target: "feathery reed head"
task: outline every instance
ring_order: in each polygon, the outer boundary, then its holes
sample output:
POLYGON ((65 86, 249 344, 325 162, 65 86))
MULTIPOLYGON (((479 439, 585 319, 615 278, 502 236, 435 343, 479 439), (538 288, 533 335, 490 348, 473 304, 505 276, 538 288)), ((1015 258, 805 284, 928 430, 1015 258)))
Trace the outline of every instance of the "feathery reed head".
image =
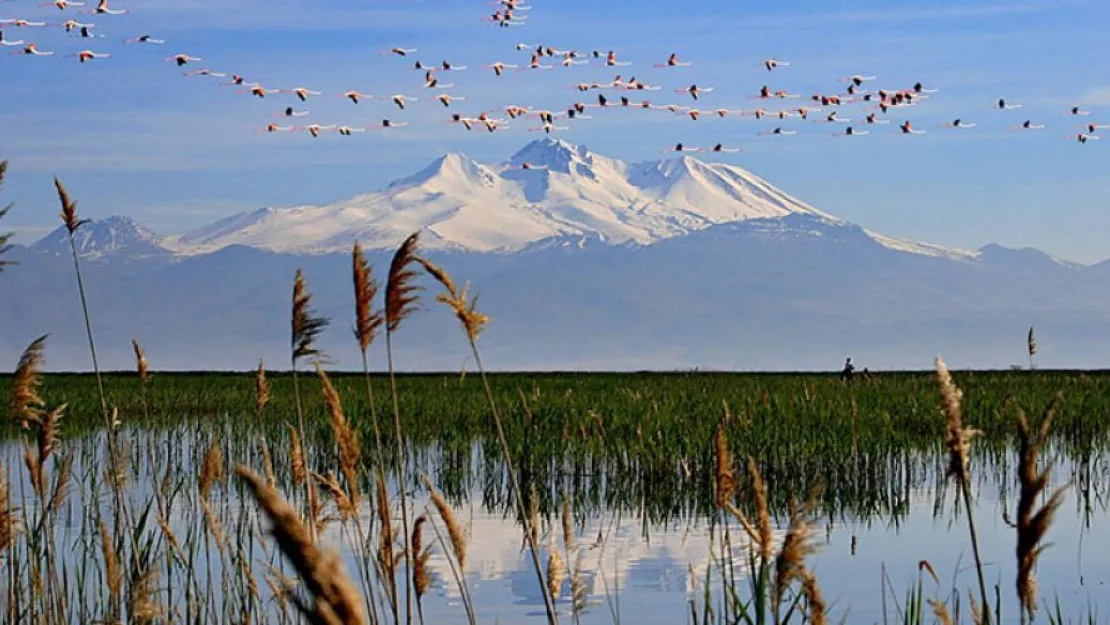
POLYGON ((312 296, 308 291, 302 269, 297 269, 295 277, 292 302, 291 333, 292 358, 294 365, 302 358, 319 355, 320 351, 315 348, 315 340, 322 331, 329 323, 328 319, 316 316, 310 305, 312 296))
POLYGON ((1037 469, 1037 457, 1047 438, 1060 397, 1058 396, 1048 407, 1036 432, 1032 430, 1023 411, 1018 410, 1017 420, 1019 437, 1019 459, 1018 474, 1021 487, 1017 515, 1017 539, 1016 552, 1018 563, 1016 583, 1017 593, 1023 607, 1031 619, 1037 607, 1038 584, 1032 573, 1040 554, 1048 546, 1039 544, 1052 523, 1055 512, 1062 502, 1066 486, 1062 486, 1052 493, 1043 507, 1036 509, 1037 500, 1041 497, 1049 482, 1050 470, 1046 467, 1042 472, 1037 469))
POLYGON ((350 501, 354 507, 358 508, 361 501, 359 479, 359 470, 361 463, 361 442, 359 433, 351 427, 343 412, 340 397, 323 368, 318 363, 316 366, 329 416, 330 421, 339 449, 339 466, 346 480, 350 501))
POLYGON ((430 578, 427 564, 431 554, 430 548, 423 546, 423 526, 427 523, 428 519, 426 515, 422 514, 414 522, 411 538, 411 552, 413 556, 413 569, 412 573, 414 590, 418 601, 422 598, 430 586, 430 578))
POLYGON ((308 477, 304 451, 297 429, 288 423, 284 423, 290 435, 290 462, 294 485, 298 486, 304 483, 308 477))
POLYGON ((198 489, 202 500, 207 500, 214 484, 223 477, 223 462, 220 444, 218 438, 213 438, 205 454, 202 465, 201 472, 198 477, 198 489))
POLYGON ((447 528, 449 539, 459 567, 459 571, 465 573, 467 554, 467 539, 462 525, 442 495, 434 486, 425 474, 424 482, 433 504, 447 528))
POLYGON ((948 476, 956 476, 961 483, 966 484, 968 477, 968 467, 970 455, 970 444, 973 437, 981 433, 979 430, 963 426, 961 404, 962 392, 955 384, 943 360, 937 356, 935 363, 937 380, 942 407, 946 422, 945 444, 949 454, 948 476))
POLYGON ((41 383, 40 372, 44 359, 43 353, 46 339, 48 335, 42 335, 33 341, 22 354, 13 377, 9 401, 9 413, 11 418, 19 420, 24 428, 28 428, 30 423, 40 421, 44 403, 38 392, 41 383))
POLYGON ((723 419, 717 426, 714 442, 716 467, 715 477, 716 501, 718 508, 725 508, 730 501, 735 491, 735 480, 732 467, 732 458, 728 445, 727 437, 725 433, 723 419))
POLYGON ((385 313, 387 332, 395 332, 399 326, 400 322, 415 311, 418 300, 416 293, 421 288, 411 283, 417 274, 409 266, 418 260, 416 255, 419 237, 419 231, 409 236, 396 252, 392 260, 388 277, 385 300, 385 313))
POLYGON ((60 215, 66 227, 69 234, 71 235, 82 225, 88 221, 79 219, 76 210, 76 202, 71 200, 65 188, 59 179, 55 175, 54 180, 54 184, 62 207, 60 215))
POLYGON ((148 380, 148 364, 142 348, 138 342, 133 339, 132 344, 136 362, 136 370, 142 384, 145 386, 148 380))
POLYGON ((270 384, 266 377, 263 360, 260 358, 257 370, 255 382, 256 406, 256 410, 260 415, 269 402, 271 397, 270 390, 270 384))
POLYGON ((241 465, 236 470, 236 474, 243 479, 272 524, 271 531, 283 553, 297 571, 314 598, 313 605, 301 608, 311 622, 359 625, 366 623, 362 600, 347 576, 341 561, 337 555, 320 550, 313 541, 309 530, 303 525, 297 512, 277 491, 269 487, 263 479, 245 466, 241 465))
POLYGON ((447 293, 438 295, 437 301, 446 305, 453 310, 471 341, 475 340, 489 321, 489 317, 477 311, 476 306, 478 299, 477 295, 468 301, 469 284, 464 284, 463 289, 459 291, 445 270, 423 258, 417 258, 418 262, 424 267, 427 272, 443 285, 447 293))
POLYGON ((789 584, 796 579, 802 580, 804 584, 807 573, 804 559, 817 551, 813 541, 813 532, 811 514, 816 506, 819 489, 814 487, 805 503, 799 504, 792 496, 789 502, 790 522, 788 529, 775 562, 775 576, 773 582, 772 602, 777 608, 789 584))
POLYGON ((359 342, 360 348, 364 354, 375 337, 384 321, 382 311, 372 311, 373 301, 376 297, 379 287, 377 280, 372 276, 372 269, 365 259, 360 245, 357 241, 354 245, 352 256, 353 282, 356 308, 354 333, 359 342))
POLYGON ((5 474, 4 465, 0 462, 0 558, 7 552, 15 537, 16 522, 15 511, 12 507, 7 478, 5 474))

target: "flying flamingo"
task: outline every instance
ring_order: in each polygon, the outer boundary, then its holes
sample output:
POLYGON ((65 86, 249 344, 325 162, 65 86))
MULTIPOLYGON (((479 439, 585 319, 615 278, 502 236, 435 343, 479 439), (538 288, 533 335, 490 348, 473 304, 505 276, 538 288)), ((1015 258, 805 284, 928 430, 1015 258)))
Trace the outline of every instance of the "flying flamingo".
POLYGON ((130 44, 144 43, 153 44, 164 44, 166 40, 156 39, 149 35, 140 35, 140 36, 126 40, 125 39, 125 43, 130 44))
POLYGON ((292 126, 281 126, 275 123, 271 123, 266 126, 264 130, 259 132, 265 132, 269 133, 278 132, 291 132, 296 130, 296 128, 292 126))
POLYGON ((837 111, 834 110, 825 118, 824 123, 851 123, 852 119, 840 118, 838 116, 837 111))
POLYGON ((1074 136, 1075 140, 1083 145, 1089 141, 1095 141, 1100 140, 1100 137, 1096 135, 1091 135, 1081 133, 1074 136))
POLYGON ((457 66, 453 64, 446 60, 441 62, 440 66, 443 71, 462 71, 468 68, 465 66, 457 66))
POLYGON ((545 70, 554 69, 554 66, 548 65, 542 65, 539 60, 540 56, 537 54, 533 54, 530 61, 528 66, 525 68, 521 68, 521 71, 526 70, 545 70))
POLYGON ((45 22, 34 22, 24 19, 0 19, 0 25, 7 25, 15 27, 42 27, 48 24, 45 22))
POLYGON ((776 127, 775 129, 761 132, 759 136, 766 136, 795 135, 799 134, 794 130, 787 130, 780 127, 776 127))
POLYGON ((778 60, 773 58, 765 60, 762 64, 766 70, 770 72, 780 66, 789 66, 792 64, 790 62, 778 60))
POLYGON ((653 66, 657 68, 678 67, 689 67, 693 64, 689 62, 679 62, 678 57, 676 53, 672 53, 668 58, 666 62, 660 64, 656 64, 653 66))
POLYGON ((1065 114, 1073 116, 1089 116, 1092 112, 1084 110, 1077 106, 1072 108, 1065 112, 1065 114))
POLYGON ((285 110, 281 113, 276 113, 271 116, 273 117, 301 117, 309 115, 311 113, 308 111, 295 111, 293 107, 285 107, 285 110))
POLYGON ((395 122, 391 120, 387 119, 383 119, 378 127, 381 129, 398 128, 408 126, 408 122, 395 122))
POLYGON ((226 73, 215 72, 210 69, 199 69, 197 70, 188 71, 183 73, 184 76, 209 76, 219 78, 227 77, 226 73))
POLYGON ((1097 130, 1102 129, 1106 129, 1110 128, 1110 125, 1106 125, 1088 124, 1087 126, 1087 130, 1089 134, 1094 134, 1097 130))
POLYGON ((432 72, 426 72, 424 87, 428 89, 438 88, 439 89, 448 89, 455 87, 454 83, 444 84, 439 84, 438 78, 436 78, 432 72))
POLYGON ((308 95, 313 95, 318 96, 323 94, 319 91, 315 91, 299 87, 298 88, 274 90, 277 93, 293 93, 303 102, 307 101, 308 95))
POLYGON ((605 63, 606 66, 628 66, 632 64, 629 62, 618 62, 616 59, 616 53, 613 51, 609 51, 605 63))
POLYGON ((35 43, 29 43, 20 50, 11 52, 14 54, 40 56, 50 56, 55 55, 53 51, 39 51, 35 43))
POLYGON ((397 105, 399 109, 404 110, 408 102, 414 102, 419 100, 419 98, 412 97, 408 97, 400 94, 391 96, 390 100, 396 105, 397 105))
POLYGON ((1013 110, 1017 109, 1022 108, 1022 104, 1012 104, 1005 101, 1005 99, 999 99, 996 105, 998 109, 1003 110, 1013 110))
POLYGON ((465 101, 467 97, 463 96, 452 96, 448 94, 443 94, 436 96, 435 100, 436 100, 443 104, 444 107, 449 107, 453 101, 465 101))
POLYGON ((191 62, 201 61, 204 59, 189 56, 188 54, 179 54, 166 58, 165 61, 174 61, 178 67, 184 66, 191 62))
POLYGON ((868 124, 875 125, 882 125, 889 124, 891 120, 883 119, 878 119, 876 113, 871 113, 866 116, 865 120, 868 124))
POLYGON ((503 75, 504 69, 509 68, 514 69, 518 69, 519 66, 515 65, 508 65, 501 62, 496 62, 484 67, 488 69, 493 69, 494 73, 499 77, 503 75))
POLYGON ((105 53, 96 53, 89 50, 84 50, 74 54, 67 55, 68 58, 77 57, 80 63, 85 63, 93 59, 104 58, 109 58, 111 54, 105 53))
POLYGON ((849 82, 856 86, 861 86, 863 82, 876 80, 878 78, 875 76, 866 76, 857 74, 852 76, 839 78, 837 82, 849 82))
POLYGON ((257 83, 244 84, 248 89, 238 90, 237 93, 246 93, 255 96, 263 100, 269 92, 268 90, 257 83))
POLYGON ((845 129, 844 133, 833 133, 833 136, 863 136, 871 133, 868 131, 857 130, 850 126, 845 129))
POLYGON ((126 14, 130 12, 128 9, 122 9, 114 10, 109 8, 108 0, 100 0, 96 8, 90 11, 85 11, 86 13, 90 13, 112 15, 119 15, 126 14))
POLYGON ((417 49, 407 49, 399 47, 395 47, 393 48, 382 52, 382 54, 392 54, 404 57, 409 54, 417 52, 417 49))
POLYGON ((53 6, 63 11, 70 6, 85 6, 86 2, 75 2, 67 0, 53 0, 49 2, 39 2, 40 6, 53 6))
POLYGON ((728 153, 737 153, 743 150, 740 148, 726 148, 721 144, 719 143, 711 148, 707 149, 699 149, 699 151, 707 152, 728 153))
POLYGON ((342 136, 351 136, 355 133, 360 133, 365 132, 369 129, 366 127, 353 127, 342 125, 334 129, 342 136))
POLYGON ((690 86, 684 89, 676 89, 675 93, 689 93, 694 100, 698 100, 701 94, 711 92, 715 89, 712 87, 699 88, 696 84, 691 84, 690 86))
POLYGON ((977 127, 975 123, 968 123, 964 122, 961 118, 957 118, 951 122, 939 125, 942 127, 957 128, 964 128, 964 129, 977 127))
POLYGON ((1012 126, 1008 127, 1012 130, 1038 130, 1045 129, 1047 125, 1041 124, 1034 124, 1031 120, 1027 120, 1019 125, 1012 126))
POLYGON ((569 126, 555 126, 550 123, 543 123, 540 127, 527 129, 531 132, 544 132, 545 134, 549 134, 553 131, 569 130, 569 126))
POLYGON ((312 124, 303 127, 303 129, 309 132, 314 138, 318 138, 319 134, 321 130, 331 130, 336 128, 336 125, 326 125, 312 124))
POLYGON ((231 80, 219 83, 221 87, 222 86, 244 86, 244 77, 238 74, 234 74, 231 80))
POLYGON ((922 135, 927 133, 923 130, 916 130, 912 128, 911 122, 907 120, 903 124, 899 126, 899 128, 903 134, 907 134, 922 135))
POLYGON ((364 94, 356 90, 350 90, 340 94, 336 94, 336 97, 345 98, 350 100, 355 104, 359 103, 361 99, 373 99, 374 95, 364 94))

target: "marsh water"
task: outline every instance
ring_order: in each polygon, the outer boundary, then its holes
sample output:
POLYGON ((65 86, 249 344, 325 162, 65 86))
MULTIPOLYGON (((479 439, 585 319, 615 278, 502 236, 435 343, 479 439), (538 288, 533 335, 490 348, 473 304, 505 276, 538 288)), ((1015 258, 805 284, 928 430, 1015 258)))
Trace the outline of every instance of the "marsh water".
MULTIPOLYGON (((692 604, 700 615, 708 602, 720 615, 723 556, 720 530, 712 529, 711 511, 697 487, 683 489, 644 472, 611 472, 603 464, 577 463, 577 469, 535 472, 527 479, 541 521, 545 554, 555 544, 564 549, 560 522, 562 496, 571 493, 574 534, 569 555, 573 571, 561 587, 557 606, 563 620, 571 621, 571 574, 581 579, 581 623, 672 623, 690 622, 692 604)), ((977 588, 964 509, 956 501, 956 489, 944 482, 944 458, 938 453, 905 452, 881 459, 884 470, 832 481, 814 517, 818 550, 809 560, 836 623, 901 623, 907 593, 921 582, 926 598, 946 599, 965 623, 970 618, 969 592, 977 588), (928 561, 940 582, 921 572, 919 562, 928 561), (882 475, 885 484, 861 475, 882 475)), ((543 622, 544 603, 520 525, 514 516, 504 466, 475 444, 469 458, 447 458, 434 448, 416 448, 408 475, 427 473, 447 494, 469 536, 465 575, 480 623, 543 622)), ((1110 481, 1105 453, 1089 454, 1078 460, 1063 450, 1048 447, 1043 462, 1053 467, 1052 482, 1068 489, 1046 540, 1053 544, 1041 557, 1037 571, 1043 612, 1057 611, 1077 623, 1090 615, 1110 615, 1110 546, 1106 491, 1110 481)), ((1016 464, 1011 451, 973 454, 975 517, 989 588, 1001 598, 1002 622, 1019 622, 1015 591, 1015 530, 1009 523, 1016 508, 1016 464)), ((131 476, 127 492, 133 508, 141 511, 168 479, 184 492, 192 488, 206 443, 192 433, 132 432, 125 435, 131 476)), ((78 478, 63 509, 58 537, 65 558, 88 558, 90 534, 96 531, 89 509, 109 507, 107 490, 94 494, 80 484, 103 470, 102 436, 73 442, 73 473, 78 478)), ((224 588, 206 550, 202 518, 191 495, 179 498, 169 507, 166 520, 187 547, 202 553, 195 558, 199 586, 218 596, 224 588)), ((446 543, 436 543, 430 560, 432 587, 422 601, 426 623, 466 622, 457 584, 446 559, 446 543)), ((242 537, 244 527, 266 528, 234 478, 228 480, 213 502, 225 531, 242 537)), ((341 553, 353 579, 360 562, 350 525, 333 522, 323 531, 321 542, 341 553)), ((727 565, 743 595, 749 545, 734 521, 730 527, 732 557, 727 565)), ((258 466, 251 444, 224 446, 229 466, 239 461, 258 466)), ((274 555, 248 539, 251 565, 261 578, 274 555)), ((23 462, 22 444, 5 443, 1 449, 10 477, 23 462)), ((16 505, 33 511, 30 486, 15 478, 11 488, 16 505)), ((410 501, 413 516, 426 510, 427 495, 413 478, 410 501)), ((775 508, 775 538, 781 541, 786 522, 785 510, 775 508)), ((687 463, 674 462, 675 480, 691 479, 687 463)), ((368 503, 360 516, 360 523, 373 524, 375 512, 368 503)), ((805 484, 819 476, 793 475, 784 484, 805 484)), ((400 524, 400 510, 393 499, 393 522, 400 524)), ((68 563, 71 571, 81 569, 77 561, 68 563)), ((275 452, 280 475, 283 462, 275 452)))

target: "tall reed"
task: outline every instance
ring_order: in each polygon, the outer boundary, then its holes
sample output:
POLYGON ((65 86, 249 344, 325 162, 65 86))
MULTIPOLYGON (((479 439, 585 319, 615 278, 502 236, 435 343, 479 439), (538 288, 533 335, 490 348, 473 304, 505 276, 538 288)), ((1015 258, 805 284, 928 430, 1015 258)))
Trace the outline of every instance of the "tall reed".
POLYGON ((149 422, 150 417, 147 392, 148 384, 148 364, 143 349, 137 341, 133 339, 132 343, 136 364, 136 372, 140 382, 141 400, 144 413, 144 418, 149 422))
POLYGON ((1055 512, 1062 502, 1067 486, 1058 487, 1040 509, 1036 508, 1038 498, 1042 496, 1049 482, 1050 469, 1038 470, 1037 459, 1041 449, 1046 442, 1054 416, 1058 399, 1052 402, 1045 411, 1038 429, 1033 431, 1023 411, 1018 409, 1017 420, 1019 439, 1019 459, 1018 474, 1020 485, 1016 532, 1017 536, 1016 551, 1018 566, 1016 585, 1017 594, 1022 606, 1022 623, 1033 620, 1037 605, 1038 585, 1033 573, 1039 556, 1047 546, 1040 543, 1052 523, 1055 512))
POLYGON ((355 317, 354 334, 360 348, 367 400, 371 417, 371 424, 375 442, 375 455, 376 471, 384 480, 385 461, 381 434, 372 387, 369 369, 368 350, 373 341, 377 336, 385 320, 383 312, 379 310, 373 310, 373 303, 379 290, 379 284, 372 274, 372 269, 365 259, 360 244, 355 242, 352 252, 352 280, 354 289, 355 317))
POLYGON ((553 624, 558 621, 550 584, 544 582, 544 571, 540 559, 536 536, 538 532, 524 506, 520 485, 515 469, 511 451, 504 433, 502 422, 477 345, 477 340, 490 318, 476 310, 478 296, 468 299, 469 283, 460 292, 446 271, 426 259, 416 258, 426 271, 442 285, 447 293, 437 295, 437 301, 449 307, 455 314, 466 336, 483 384, 483 388, 488 401, 512 488, 513 498, 523 526, 525 538, 528 543, 535 572, 540 583, 541 593, 544 599, 548 622, 553 624))
POLYGON ((415 311, 418 301, 417 291, 421 288, 412 283, 417 274, 411 267, 417 260, 419 231, 409 236, 398 249, 392 259, 388 276, 385 300, 386 349, 392 399, 396 454, 395 465, 400 487, 405 561, 406 623, 412 624, 412 565, 409 550, 409 517, 406 492, 408 485, 406 474, 406 456, 400 421, 399 401, 396 381, 392 338, 402 321, 415 311))
POLYGON ((943 360, 938 356, 935 361, 936 375, 941 403, 946 425, 945 442, 949 457, 947 476, 956 478, 958 488, 962 495, 967 517, 982 605, 981 618, 984 625, 990 622, 990 606, 979 547, 979 541, 974 519, 974 508, 971 496, 969 466, 971 439, 982 432, 963 425, 961 404, 962 392, 955 384, 943 360))
MULTIPOLYGON (((9 242, 14 234, 10 232, 0 232, 0 257, 1 257, 10 250, 9 242)), ((8 161, 4 160, 0 160, 0 189, 2 189, 4 180, 8 166, 8 161)), ((4 218, 10 210, 11 204, 0 207, 0 219, 4 218)), ((12 265, 16 263, 9 261, 5 261, 0 258, 0 272, 3 272, 4 267, 12 265)))
POLYGON ((296 595, 292 596, 295 604, 309 622, 330 625, 361 625, 366 622, 361 599, 347 575, 338 555, 321 550, 315 545, 311 532, 301 520, 296 512, 275 489, 269 487, 263 479, 245 466, 239 465, 235 472, 245 483, 272 523, 271 532, 288 561, 292 564, 312 596, 312 603, 307 603, 296 595))
MULTIPOLYGON (((292 297, 291 324, 291 365, 296 413, 298 421, 298 435, 302 445, 308 445, 304 421, 304 410, 300 390, 298 372, 298 364, 300 360, 322 354, 315 346, 315 342, 319 335, 328 324, 330 320, 316 315, 311 306, 312 294, 308 291, 302 269, 297 268, 295 275, 292 297)), ((310 506, 310 493, 306 492, 305 506, 310 506)), ((306 489, 312 489, 311 480, 305 480, 306 489)), ((314 523, 309 523, 309 532, 314 531, 314 523)))

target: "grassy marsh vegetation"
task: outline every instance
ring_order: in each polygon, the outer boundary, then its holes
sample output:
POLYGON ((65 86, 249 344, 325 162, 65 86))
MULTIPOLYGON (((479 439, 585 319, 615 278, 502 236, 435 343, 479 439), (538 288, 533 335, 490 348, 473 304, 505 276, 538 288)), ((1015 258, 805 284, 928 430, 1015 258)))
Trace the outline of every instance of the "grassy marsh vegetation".
MULTIPOLYGON (((1049 491, 1043 456, 1066 458, 1084 508, 1101 505, 1110 400, 1110 375, 1041 372, 950 375, 941 360, 932 374, 886 374, 846 384, 830 376, 710 374, 485 374, 477 341, 488 320, 445 271, 420 256, 415 234, 397 251, 381 292, 357 245, 352 253, 354 342, 359 350, 385 349, 392 364, 392 336, 417 307, 425 274, 443 289, 437 300, 456 317, 479 370, 469 374, 398 376, 394 371, 331 375, 316 363, 315 339, 329 323, 313 314, 308 279, 298 271, 292 283, 289 373, 269 373, 264 365, 239 375, 154 373, 137 341, 135 373, 44 376, 49 337, 33 340, 11 376, 0 380, 9 402, 0 478, 0 608, 9 622, 423 623, 432 548, 448 557, 437 581, 458 588, 460 622, 478 621, 467 578, 468 536, 453 508, 473 491, 518 524, 545 610, 536 620, 577 622, 588 606, 582 574, 585 519, 626 512, 642 516, 646 524, 693 518, 709 523, 714 559, 701 583, 704 599, 688 604, 694 623, 827 623, 832 616, 807 558, 816 550, 815 529, 821 519, 900 519, 914 490, 951 479, 961 497, 953 504, 972 508, 976 486, 986 479, 1014 492, 1017 577, 1010 591, 1022 602, 1021 621, 1064 619, 1039 597, 1033 572, 1064 490, 1049 491)), ((927 598, 920 581, 890 618, 904 623, 1001 622, 1001 589, 987 587, 979 559, 976 527, 965 513, 980 580, 963 607, 964 590, 927 598)), ((75 305, 82 305, 93 363, 95 316, 87 307, 75 249, 75 305)), ((63 220, 71 235, 81 226, 75 204, 57 182, 63 220)), ((918 575, 937 576, 923 560, 918 575)))

